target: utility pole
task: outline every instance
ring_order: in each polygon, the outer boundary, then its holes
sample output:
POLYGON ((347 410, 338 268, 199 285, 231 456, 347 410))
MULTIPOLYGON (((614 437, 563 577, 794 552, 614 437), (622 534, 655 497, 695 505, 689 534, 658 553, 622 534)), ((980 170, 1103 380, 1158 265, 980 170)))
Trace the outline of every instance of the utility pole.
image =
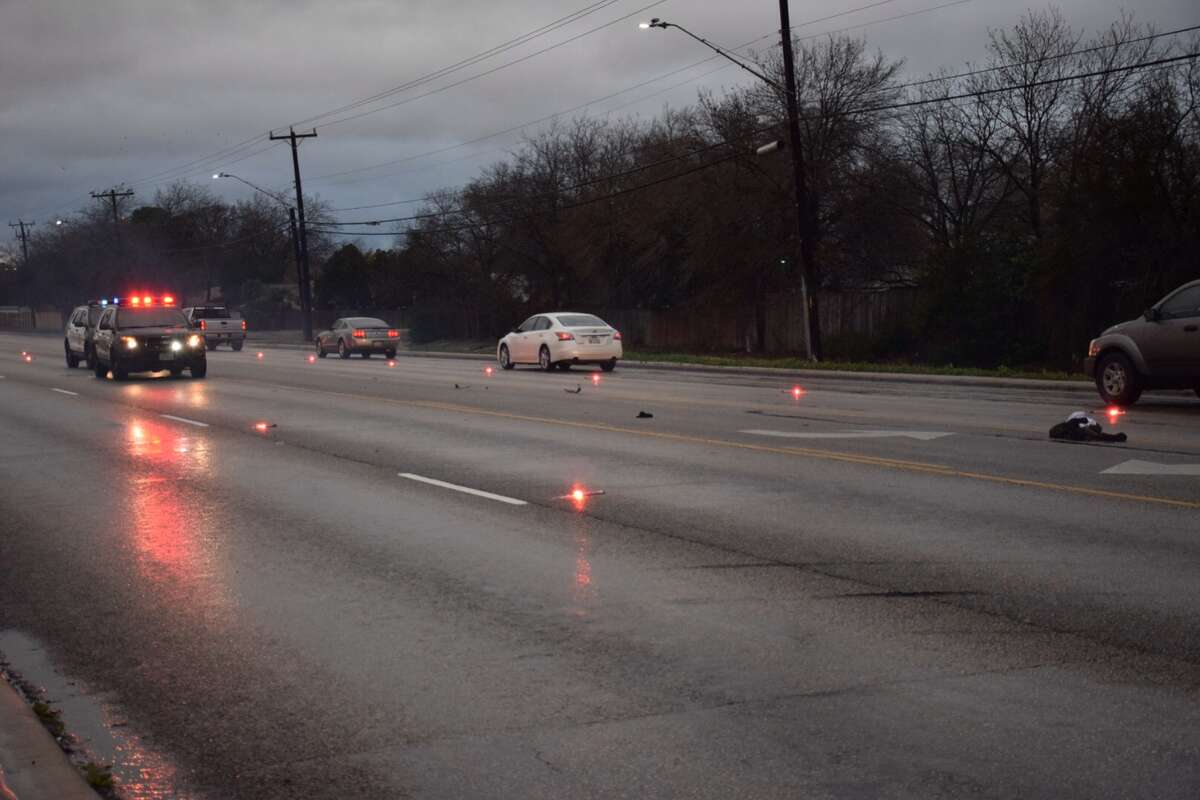
POLYGON ((805 310, 805 338, 806 354, 809 360, 819 360, 820 354, 819 311, 815 294, 816 287, 813 261, 815 254, 809 212, 810 200, 807 189, 806 171, 800 131, 794 60, 788 0, 779 0, 782 49, 790 150, 794 176, 797 222, 799 263, 801 270, 801 292, 805 310), (814 294, 809 296, 810 286, 814 294))
POLYGON ((314 128, 310 133, 298 134, 290 127, 288 135, 280 135, 270 134, 270 140, 288 140, 291 146, 295 180, 296 208, 298 214, 300 269, 300 296, 303 316, 304 336, 306 342, 313 339, 311 294, 310 287, 310 271, 307 245, 305 217, 301 178, 298 156, 298 140, 318 136, 314 128))
POLYGON ((118 198, 133 197, 135 192, 131 191, 117 192, 114 188, 106 192, 91 192, 90 196, 95 199, 101 200, 106 199, 110 201, 118 252, 119 254, 122 249, 122 244, 120 232, 120 222, 118 206, 118 198))
POLYGON ((29 222, 25 222, 19 219, 16 223, 9 222, 9 227, 19 229, 17 235, 21 243, 22 249, 23 265, 28 268, 28 233, 27 229, 32 227, 37 223, 29 222))

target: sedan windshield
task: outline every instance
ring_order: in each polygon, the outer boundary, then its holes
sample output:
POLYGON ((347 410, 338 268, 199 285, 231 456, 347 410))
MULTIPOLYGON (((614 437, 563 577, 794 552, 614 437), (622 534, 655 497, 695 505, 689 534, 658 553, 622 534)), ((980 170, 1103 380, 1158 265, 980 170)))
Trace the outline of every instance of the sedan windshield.
POLYGON ((188 327, 188 320, 178 308, 161 308, 123 308, 119 310, 116 325, 120 329, 174 326, 188 327))
POLYGON ((597 326, 604 327, 608 327, 607 323, 595 316, 584 314, 577 314, 575 315, 559 315, 557 318, 561 325, 568 328, 579 327, 592 327, 597 326))

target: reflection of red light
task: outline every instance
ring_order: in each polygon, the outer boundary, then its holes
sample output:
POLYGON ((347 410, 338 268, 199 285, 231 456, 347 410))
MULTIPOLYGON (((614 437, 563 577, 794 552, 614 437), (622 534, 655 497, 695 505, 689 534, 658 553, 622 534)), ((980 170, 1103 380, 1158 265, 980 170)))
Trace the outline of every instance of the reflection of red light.
POLYGON ((307 358, 308 362, 311 363, 315 363, 316 361, 316 356, 310 354, 307 358))
POLYGON ((31 363, 33 359, 32 360, 32 355, 28 354, 24 354, 24 361, 27 363, 31 363))
POLYGON ((393 367, 393 369, 396 365, 396 363, 394 360, 390 360, 387 362, 389 367, 393 367))
POLYGON ((488 366, 484 368, 485 375, 490 376, 492 375, 494 370, 491 366, 488 366))
POLYGON ((594 385, 598 385, 601 379, 599 373, 593 373, 591 379, 594 385))
POLYGON ((259 359, 263 359, 265 355, 261 351, 256 353, 256 357, 259 359))
POLYGON ((804 394, 804 390, 799 386, 794 386, 791 391, 792 395, 796 398, 800 398, 804 394))

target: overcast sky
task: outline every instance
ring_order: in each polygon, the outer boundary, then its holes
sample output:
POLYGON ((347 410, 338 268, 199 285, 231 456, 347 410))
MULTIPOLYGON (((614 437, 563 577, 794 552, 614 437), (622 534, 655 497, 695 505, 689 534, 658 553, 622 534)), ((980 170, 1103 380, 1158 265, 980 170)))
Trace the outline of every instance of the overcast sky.
MULTIPOLYGON (((0 0, 0 218, 49 224, 88 203, 87 193, 125 182, 149 202, 156 188, 181 177, 210 184, 212 173, 224 169, 270 189, 290 189, 291 165, 287 149, 261 141, 237 150, 242 142, 390 89, 541 28, 589 5, 589 0, 102 0, 0 0)), ((710 54, 678 31, 638 31, 636 21, 658 15, 732 48, 778 30, 778 6, 771 0, 664 0, 645 10, 654 0, 601 0, 597 10, 525 44, 355 111, 408 101, 355 120, 336 122, 344 113, 315 121, 319 136, 300 148, 306 193, 317 194, 336 208, 389 202, 460 184, 520 142, 520 131, 425 156, 604 97, 687 66, 710 54), (581 34, 581 38, 484 77, 420 98, 416 96, 505 64, 581 34), (322 176, 401 159, 402 163, 339 177, 322 176)), ((943 8, 950 0, 823 0, 790 5, 798 36, 851 27, 890 57, 905 59, 905 73, 916 76, 983 57, 988 28, 1011 26, 1031 4, 996 0, 969 0, 943 8), (807 26, 801 23, 858 8, 855 12, 807 26)), ((687 105, 702 86, 717 90, 743 82, 745 73, 712 61, 570 114, 655 116, 665 105, 687 105)), ((1138 19, 1164 30, 1200 22, 1196 0, 1061 0, 1056 4, 1075 27, 1096 32, 1132 6, 1138 19)), ((213 187, 223 198, 238 199, 250 190, 226 179, 213 187)))

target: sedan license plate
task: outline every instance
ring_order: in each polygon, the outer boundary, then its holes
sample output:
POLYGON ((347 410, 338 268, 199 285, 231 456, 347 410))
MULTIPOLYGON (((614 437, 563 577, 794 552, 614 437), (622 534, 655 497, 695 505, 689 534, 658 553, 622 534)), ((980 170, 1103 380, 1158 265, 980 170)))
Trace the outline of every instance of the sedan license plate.
POLYGON ((589 336, 588 340, 590 344, 599 344, 603 342, 603 337, 599 336, 589 336))

